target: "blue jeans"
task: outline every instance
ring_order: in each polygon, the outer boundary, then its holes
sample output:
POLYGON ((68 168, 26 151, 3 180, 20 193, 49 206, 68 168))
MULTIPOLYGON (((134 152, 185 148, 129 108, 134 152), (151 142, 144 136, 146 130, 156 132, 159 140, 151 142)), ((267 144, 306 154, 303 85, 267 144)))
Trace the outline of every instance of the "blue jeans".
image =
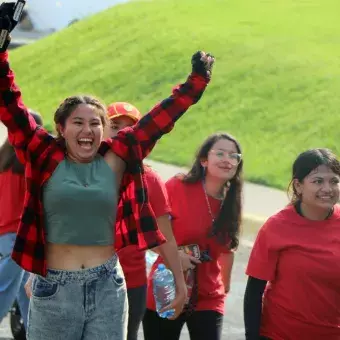
POLYGON ((29 308, 27 339, 34 340, 125 340, 127 335, 128 302, 124 275, 116 255, 101 266, 78 271, 48 270, 46 278, 36 275, 32 283, 32 296, 29 308))
POLYGON ((27 320, 29 301, 25 292, 24 286, 28 278, 29 274, 20 267, 12 260, 11 255, 16 235, 15 233, 8 233, 0 236, 0 322, 5 317, 16 298, 17 299, 22 317, 26 328, 27 324, 27 320))

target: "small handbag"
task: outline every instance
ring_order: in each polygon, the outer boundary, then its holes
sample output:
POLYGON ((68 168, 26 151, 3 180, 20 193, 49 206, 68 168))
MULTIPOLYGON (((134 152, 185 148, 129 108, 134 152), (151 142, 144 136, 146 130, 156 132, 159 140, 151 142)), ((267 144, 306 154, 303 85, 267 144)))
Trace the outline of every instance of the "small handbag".
MULTIPOLYGON (((198 294, 197 270, 196 265, 195 268, 186 270, 184 273, 184 277, 186 284, 188 293, 184 308, 184 312, 187 314, 191 314, 194 310, 197 304, 198 294)), ((201 251, 199 246, 196 244, 187 245, 178 247, 178 250, 182 251, 187 254, 194 257, 202 262, 206 262, 211 260, 210 256, 208 251, 201 251)))

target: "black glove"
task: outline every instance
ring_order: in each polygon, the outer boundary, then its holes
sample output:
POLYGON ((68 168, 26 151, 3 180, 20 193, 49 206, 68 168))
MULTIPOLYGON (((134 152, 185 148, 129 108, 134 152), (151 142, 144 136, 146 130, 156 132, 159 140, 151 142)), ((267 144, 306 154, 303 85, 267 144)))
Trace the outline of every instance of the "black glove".
POLYGON ((212 69, 215 59, 210 53, 206 53, 202 51, 197 51, 192 57, 192 71, 201 75, 205 77, 210 78, 211 77, 212 69))
POLYGON ((10 3, 5 2, 0 5, 0 52, 6 51, 10 42, 10 33, 16 26, 20 19, 25 4, 25 0, 19 0, 16 2, 8 2, 10 3))

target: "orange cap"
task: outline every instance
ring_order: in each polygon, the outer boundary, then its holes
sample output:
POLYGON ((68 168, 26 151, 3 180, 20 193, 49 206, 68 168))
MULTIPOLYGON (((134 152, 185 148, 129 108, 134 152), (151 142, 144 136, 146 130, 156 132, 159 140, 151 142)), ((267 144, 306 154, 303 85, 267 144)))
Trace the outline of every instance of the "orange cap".
POLYGON ((129 103, 125 102, 117 102, 110 104, 107 109, 108 117, 111 120, 122 116, 126 116, 130 118, 135 122, 139 121, 142 117, 142 116, 138 109, 129 103))

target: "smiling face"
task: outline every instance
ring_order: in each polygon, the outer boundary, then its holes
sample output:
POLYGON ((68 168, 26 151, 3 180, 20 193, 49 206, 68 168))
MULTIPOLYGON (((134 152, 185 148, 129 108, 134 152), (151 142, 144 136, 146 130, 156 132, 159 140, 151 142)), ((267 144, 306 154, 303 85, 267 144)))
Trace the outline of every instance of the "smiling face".
POLYGON ((339 199, 340 185, 340 179, 339 175, 335 174, 328 166, 324 165, 319 165, 316 169, 312 171, 300 182, 296 178, 293 182, 293 184, 297 193, 301 198, 301 203, 305 208, 316 211, 317 210, 321 212, 324 211, 329 211, 336 204, 339 199))
POLYGON ((101 118, 97 108, 92 105, 86 104, 79 104, 73 111, 66 120, 64 127, 59 126, 60 131, 65 140, 68 154, 71 159, 77 162, 84 163, 92 161, 96 155, 103 137, 103 126, 101 118))
POLYGON ((212 147, 208 153, 207 159, 201 161, 201 165, 206 168, 206 175, 226 182, 234 177, 238 169, 238 165, 241 161, 241 157, 234 142, 224 138, 223 138, 214 143, 212 147))

